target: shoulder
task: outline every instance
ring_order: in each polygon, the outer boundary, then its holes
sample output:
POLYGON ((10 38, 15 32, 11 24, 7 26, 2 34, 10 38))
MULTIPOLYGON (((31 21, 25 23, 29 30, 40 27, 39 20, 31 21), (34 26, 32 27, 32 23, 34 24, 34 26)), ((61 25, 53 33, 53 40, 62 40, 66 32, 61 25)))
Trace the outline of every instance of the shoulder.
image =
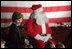
POLYGON ((36 22, 36 19, 29 19, 28 22, 36 22))
POLYGON ((12 30, 16 29, 16 24, 12 23, 10 27, 10 30, 12 30))

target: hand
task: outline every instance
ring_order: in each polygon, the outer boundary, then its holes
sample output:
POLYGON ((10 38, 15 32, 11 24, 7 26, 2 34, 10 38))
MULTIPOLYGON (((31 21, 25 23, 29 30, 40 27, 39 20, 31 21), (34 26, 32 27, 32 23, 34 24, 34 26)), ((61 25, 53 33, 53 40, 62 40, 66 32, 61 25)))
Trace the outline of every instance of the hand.
POLYGON ((37 34, 35 37, 36 40, 40 40, 44 41, 43 37, 41 35, 37 34))
POLYGON ((47 40, 47 36, 43 36, 42 39, 43 37, 43 42, 45 43, 48 39, 47 40))
POLYGON ((42 36, 42 39, 41 39, 44 43, 46 39, 46 36, 42 36))
POLYGON ((45 39, 42 35, 40 40, 44 41, 44 39, 45 39))
POLYGON ((51 34, 46 35, 48 36, 43 36, 43 41, 46 42, 47 42, 50 37, 51 39, 51 34))

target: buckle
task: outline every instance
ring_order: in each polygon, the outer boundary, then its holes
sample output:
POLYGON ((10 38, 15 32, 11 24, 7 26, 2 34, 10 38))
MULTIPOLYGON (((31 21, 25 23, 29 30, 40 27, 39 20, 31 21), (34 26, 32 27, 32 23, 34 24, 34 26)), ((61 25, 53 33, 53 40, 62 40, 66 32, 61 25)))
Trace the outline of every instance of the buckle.
POLYGON ((44 34, 43 34, 40 36, 48 36, 44 34))

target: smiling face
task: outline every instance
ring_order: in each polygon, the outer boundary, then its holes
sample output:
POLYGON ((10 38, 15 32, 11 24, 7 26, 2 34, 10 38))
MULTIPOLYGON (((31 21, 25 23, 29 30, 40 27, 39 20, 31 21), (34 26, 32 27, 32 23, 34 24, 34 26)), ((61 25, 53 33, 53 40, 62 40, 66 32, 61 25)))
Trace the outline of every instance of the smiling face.
POLYGON ((21 18, 19 19, 18 20, 17 18, 16 23, 20 25, 21 24, 23 19, 21 18))

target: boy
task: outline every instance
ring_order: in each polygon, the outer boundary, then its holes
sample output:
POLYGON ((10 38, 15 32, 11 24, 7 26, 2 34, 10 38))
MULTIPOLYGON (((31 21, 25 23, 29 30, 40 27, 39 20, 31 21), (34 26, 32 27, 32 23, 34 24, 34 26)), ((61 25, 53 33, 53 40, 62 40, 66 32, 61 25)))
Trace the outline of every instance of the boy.
POLYGON ((23 16, 20 12, 16 11, 15 11, 12 16, 12 20, 13 22, 11 26, 10 27, 9 33, 8 36, 8 40, 6 42, 6 46, 9 48, 23 48, 24 42, 24 38, 22 38, 21 31, 21 29, 19 27, 21 24, 23 17, 23 16))

